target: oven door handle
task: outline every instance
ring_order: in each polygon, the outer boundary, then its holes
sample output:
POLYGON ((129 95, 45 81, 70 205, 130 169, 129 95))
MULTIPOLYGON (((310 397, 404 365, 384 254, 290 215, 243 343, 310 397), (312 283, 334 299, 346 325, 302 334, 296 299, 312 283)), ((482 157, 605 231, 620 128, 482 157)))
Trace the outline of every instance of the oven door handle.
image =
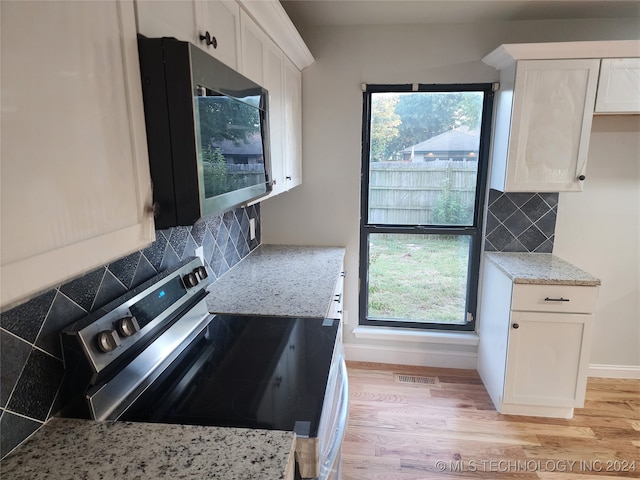
POLYGON ((338 419, 338 423, 334 437, 334 441, 329 452, 326 459, 321 466, 318 480, 326 480, 331 475, 334 464, 341 451, 343 441, 346 431, 349 407, 349 390, 346 363, 344 357, 341 358, 340 368, 342 377, 340 401, 340 409, 338 419))

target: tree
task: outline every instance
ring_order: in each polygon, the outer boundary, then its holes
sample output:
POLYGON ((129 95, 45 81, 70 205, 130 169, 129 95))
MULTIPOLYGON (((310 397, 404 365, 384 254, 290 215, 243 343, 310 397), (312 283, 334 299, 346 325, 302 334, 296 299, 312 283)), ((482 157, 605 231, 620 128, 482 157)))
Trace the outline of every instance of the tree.
POLYGON ((370 156, 370 162, 379 162, 389 160, 393 152, 389 147, 394 139, 399 135, 398 127, 401 123, 401 119, 395 112, 399 97, 397 94, 388 94, 384 93, 372 95, 371 135, 370 156))
MULTIPOLYGON (((383 110, 382 116, 385 126, 392 119, 399 118, 400 123, 395 123, 393 127, 397 133, 392 136, 388 136, 388 131, 383 129, 374 129, 376 110, 373 111, 371 137, 372 135, 372 145, 377 144, 384 145, 384 151, 387 158, 411 146, 463 125, 473 129, 479 128, 483 97, 481 92, 412 92, 398 94, 393 114, 383 110)), ((372 148, 372 162, 374 157, 372 148)))
POLYGON ((198 97, 198 110, 201 141, 203 150, 216 145, 225 140, 231 140, 238 144, 245 142, 252 135, 260 131, 260 123, 259 110, 256 106, 225 96, 198 97))

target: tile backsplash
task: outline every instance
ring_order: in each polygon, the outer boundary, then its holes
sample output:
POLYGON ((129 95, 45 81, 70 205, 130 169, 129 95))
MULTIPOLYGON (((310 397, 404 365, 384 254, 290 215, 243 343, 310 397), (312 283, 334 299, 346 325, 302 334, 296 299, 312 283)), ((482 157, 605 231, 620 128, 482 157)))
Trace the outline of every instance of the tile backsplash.
POLYGON ((258 204, 247 208, 240 208, 200 220, 191 226, 156 231, 156 241, 145 249, 131 254, 39 295, 22 304, 0 314, 0 457, 3 457, 30 435, 60 409, 56 397, 64 373, 59 338, 59 333, 63 328, 139 285, 153 276, 187 257, 195 255, 195 249, 202 246, 209 275, 215 280, 231 268, 260 244, 260 208, 258 204), (256 239, 250 240, 249 221, 252 217, 256 223, 256 239))
POLYGON ((485 251, 504 252, 523 252, 552 253, 554 239, 558 200, 558 193, 505 193, 491 189, 489 195, 485 239, 485 251))

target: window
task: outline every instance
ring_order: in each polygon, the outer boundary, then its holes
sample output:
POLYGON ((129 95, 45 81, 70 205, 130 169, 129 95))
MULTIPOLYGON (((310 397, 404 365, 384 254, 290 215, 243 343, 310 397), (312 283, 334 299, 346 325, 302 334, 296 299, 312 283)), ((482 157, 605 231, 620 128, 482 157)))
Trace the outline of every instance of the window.
POLYGON ((475 323, 483 209, 486 181, 493 94, 491 84, 451 85, 379 85, 369 85, 364 93, 361 219, 360 246, 360 324, 450 330, 473 330, 475 323))

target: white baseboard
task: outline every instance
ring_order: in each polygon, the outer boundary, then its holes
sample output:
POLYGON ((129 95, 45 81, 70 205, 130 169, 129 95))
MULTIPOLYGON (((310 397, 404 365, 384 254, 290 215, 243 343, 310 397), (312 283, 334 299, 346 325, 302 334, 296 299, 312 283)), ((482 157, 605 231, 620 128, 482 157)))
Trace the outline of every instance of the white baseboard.
POLYGON ((477 354, 474 352, 451 352, 445 351, 413 348, 364 345, 344 343, 346 360, 351 361, 368 362, 432 367, 447 368, 469 369, 476 370, 477 364, 477 354))
POLYGON ((640 366, 626 365, 616 365, 594 364, 589 364, 588 377, 611 378, 640 379, 640 366))

